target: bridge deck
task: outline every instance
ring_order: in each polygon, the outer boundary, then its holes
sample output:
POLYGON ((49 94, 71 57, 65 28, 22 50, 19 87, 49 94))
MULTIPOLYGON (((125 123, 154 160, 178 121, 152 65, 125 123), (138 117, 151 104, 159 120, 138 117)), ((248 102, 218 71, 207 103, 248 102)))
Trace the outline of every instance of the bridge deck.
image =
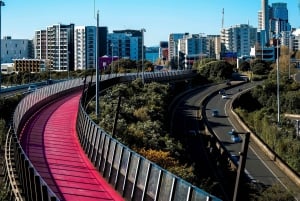
POLYGON ((79 143, 75 127, 80 97, 81 93, 75 93, 70 96, 63 98, 47 107, 35 115, 29 122, 23 131, 21 142, 26 153, 37 170, 46 182, 61 200, 78 201, 120 200, 124 200, 101 176, 86 156, 79 143))

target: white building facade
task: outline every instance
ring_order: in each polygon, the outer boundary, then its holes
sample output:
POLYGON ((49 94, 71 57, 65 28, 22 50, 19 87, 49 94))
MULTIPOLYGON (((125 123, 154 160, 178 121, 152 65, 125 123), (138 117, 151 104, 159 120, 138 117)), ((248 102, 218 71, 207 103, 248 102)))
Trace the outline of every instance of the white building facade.
POLYGON ((35 53, 36 59, 46 59, 51 62, 50 67, 55 71, 70 71, 74 70, 74 24, 66 25, 61 24, 57 24, 52 26, 47 27, 46 30, 39 30, 35 32, 35 53))
POLYGON ((239 24, 241 25, 232 26, 229 28, 222 29, 221 34, 221 40, 222 46, 226 49, 221 51, 227 52, 236 53, 237 57, 244 56, 250 56, 251 47, 255 46, 256 41, 256 37, 257 29, 247 24, 239 24))
POLYGON ((86 68, 86 53, 85 55, 86 49, 86 43, 85 39, 86 37, 86 33, 85 26, 75 26, 74 35, 74 70, 81 70, 86 68))

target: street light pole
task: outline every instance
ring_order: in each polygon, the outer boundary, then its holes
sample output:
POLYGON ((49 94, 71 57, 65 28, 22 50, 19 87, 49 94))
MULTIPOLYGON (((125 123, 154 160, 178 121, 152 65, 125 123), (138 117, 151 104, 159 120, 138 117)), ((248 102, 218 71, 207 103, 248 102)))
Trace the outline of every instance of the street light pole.
POLYGON ((277 40, 277 59, 276 63, 277 69, 277 122, 279 126, 280 123, 280 104, 279 89, 279 84, 280 86, 279 79, 279 35, 276 36, 277 40))
POLYGON ((145 32, 147 31, 143 28, 141 29, 142 35, 142 81, 144 84, 144 32, 145 32))
POLYGON ((1 39, 2 41, 1 32, 1 23, 2 25, 1 18, 1 7, 6 5, 5 4, 2 0, 0 0, 0 94, 1 96, 2 83, 1 78, 2 80, 2 66, 1 68, 2 62, 2 53, 1 55, 2 48, 1 39))
POLYGON ((292 41, 291 43, 292 39, 292 37, 291 39, 292 35, 290 32, 289 37, 289 44, 288 49, 289 47, 288 51, 289 55, 289 68, 288 79, 292 78, 290 76, 291 71, 290 73, 290 67, 291 53, 292 41))
POLYGON ((242 149, 240 153, 240 157, 238 167, 236 179, 234 193, 233 197, 233 201, 236 201, 238 197, 238 191, 240 182, 241 174, 245 172, 244 171, 246 163, 248 149, 250 137, 250 133, 248 132, 244 133, 237 133, 240 134, 245 134, 245 139, 243 140, 242 149))
POLYGON ((100 109, 99 102, 99 83, 100 85, 99 77, 99 73, 98 56, 98 35, 99 19, 99 9, 97 12, 97 20, 96 31, 96 35, 95 40, 96 38, 95 51, 95 60, 96 76, 96 96, 95 100, 96 104, 96 108, 95 112, 97 119, 99 118, 100 114, 99 109, 100 111, 99 107, 100 109))
POLYGON ((111 74, 113 74, 113 56, 114 58, 113 53, 114 44, 112 42, 111 47, 111 58, 112 56, 111 63, 111 74))

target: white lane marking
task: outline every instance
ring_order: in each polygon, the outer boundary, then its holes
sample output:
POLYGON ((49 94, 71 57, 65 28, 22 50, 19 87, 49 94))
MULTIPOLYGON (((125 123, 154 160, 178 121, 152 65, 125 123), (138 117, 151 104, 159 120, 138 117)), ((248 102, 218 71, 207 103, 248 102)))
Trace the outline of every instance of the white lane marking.
MULTIPOLYGON (((288 188, 280 179, 269 167, 262 159, 257 153, 257 151, 256 153, 249 142, 250 147, 249 145, 250 148, 257 157, 262 163, 270 172, 281 184, 287 191, 288 188)), ((228 116, 226 111, 227 105, 229 101, 226 101, 224 109, 226 116, 228 116)), ((230 123, 234 128, 235 130, 236 128, 236 126, 235 128, 231 120, 229 119, 231 118, 227 118, 230 123)), ((237 96, 236 94, 235 96, 237 96)))

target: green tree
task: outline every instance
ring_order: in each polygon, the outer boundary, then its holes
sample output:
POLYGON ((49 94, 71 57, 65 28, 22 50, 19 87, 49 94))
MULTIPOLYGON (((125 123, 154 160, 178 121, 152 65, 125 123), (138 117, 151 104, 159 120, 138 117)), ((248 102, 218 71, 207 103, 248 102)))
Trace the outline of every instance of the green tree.
POLYGON ((282 185, 278 184, 276 184, 264 190, 258 198, 257 200, 260 201, 268 201, 272 200, 281 201, 294 201, 295 199, 291 193, 282 188, 282 185))
POLYGON ((201 76, 206 77, 211 80, 218 81, 222 80, 231 79, 231 78, 233 71, 233 65, 225 61, 212 61, 202 66, 198 66, 197 69, 201 76))

